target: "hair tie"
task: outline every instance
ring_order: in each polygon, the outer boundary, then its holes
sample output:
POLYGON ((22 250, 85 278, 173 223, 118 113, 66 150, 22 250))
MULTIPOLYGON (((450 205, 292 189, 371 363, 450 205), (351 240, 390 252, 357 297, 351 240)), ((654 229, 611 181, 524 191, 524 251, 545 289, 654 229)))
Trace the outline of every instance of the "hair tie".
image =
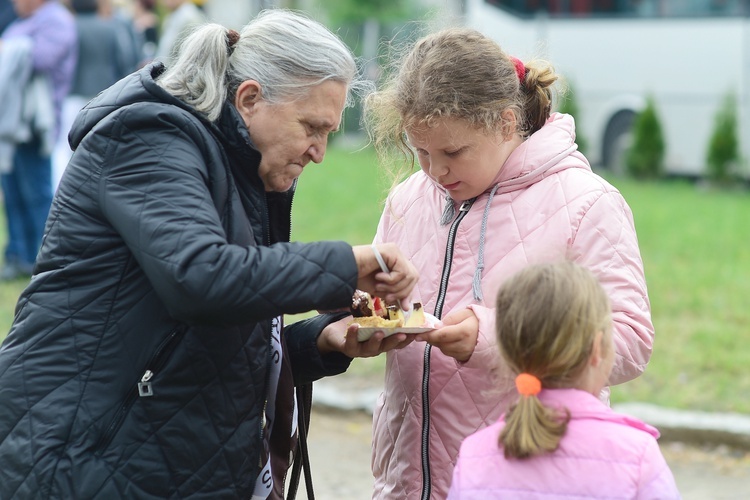
POLYGON ((526 76, 526 69, 524 63, 519 59, 510 55, 510 59, 514 66, 516 74, 522 86, 525 82, 526 76))
POLYGON ((520 395, 527 396, 535 396, 539 394, 542 388, 541 381, 534 375, 527 373, 520 373, 515 380, 516 387, 520 395))
POLYGON ((231 56, 234 51, 236 43, 240 40, 240 34, 236 30, 230 29, 226 31, 227 45, 227 56, 231 56))

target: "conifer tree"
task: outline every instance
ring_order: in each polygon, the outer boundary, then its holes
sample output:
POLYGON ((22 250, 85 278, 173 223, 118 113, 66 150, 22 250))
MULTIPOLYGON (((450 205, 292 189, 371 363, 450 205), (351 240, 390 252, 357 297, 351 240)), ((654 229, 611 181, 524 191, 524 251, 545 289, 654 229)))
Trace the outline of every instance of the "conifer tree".
POLYGON ((665 143, 661 124, 653 97, 649 96, 646 103, 646 107, 637 115, 633 127, 633 142, 626 155, 626 163, 627 173, 637 178, 656 178, 662 176, 665 151, 665 143))
POLYGON ((725 184, 731 182, 735 173, 734 171, 739 159, 737 103, 736 97, 733 92, 729 92, 724 98, 721 106, 716 115, 714 128, 709 144, 707 155, 707 172, 709 179, 720 184, 725 184))

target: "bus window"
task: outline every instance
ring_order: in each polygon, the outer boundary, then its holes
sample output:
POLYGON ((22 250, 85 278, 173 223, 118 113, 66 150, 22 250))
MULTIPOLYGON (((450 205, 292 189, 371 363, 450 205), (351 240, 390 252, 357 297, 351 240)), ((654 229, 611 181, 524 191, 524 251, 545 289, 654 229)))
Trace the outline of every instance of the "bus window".
POLYGON ((578 107, 576 122, 577 134, 587 139, 586 156, 596 168, 620 169, 629 138, 629 128, 649 97, 653 98, 665 138, 665 171, 670 174, 698 177, 705 174, 707 151, 717 112, 728 95, 733 93, 738 99, 737 115, 741 157, 750 161, 750 0, 466 0, 466 24, 497 40, 506 52, 524 60, 540 57, 550 60, 558 73, 575 88, 578 107))

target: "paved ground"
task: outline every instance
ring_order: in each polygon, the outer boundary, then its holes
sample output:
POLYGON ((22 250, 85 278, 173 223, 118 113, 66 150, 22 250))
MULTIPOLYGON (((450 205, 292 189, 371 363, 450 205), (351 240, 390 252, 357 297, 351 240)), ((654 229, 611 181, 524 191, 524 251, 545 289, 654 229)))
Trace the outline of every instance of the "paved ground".
MULTIPOLYGON (((341 376, 324 379, 316 383, 314 393, 314 407, 309 438, 314 487, 317 500, 366 500, 371 498, 372 478, 370 471, 371 414, 375 401, 382 388, 382 375, 348 373, 341 376)), ((750 447, 734 448, 724 445, 701 446, 661 439, 662 451, 672 470, 684 500, 731 500, 750 499, 750 447)), ((737 416, 743 419, 739 426, 741 440, 746 446, 747 436, 747 416, 737 416)), ((298 499, 307 500, 302 483, 298 499)), ((684 422, 680 422, 680 427, 691 427, 684 422)), ((678 417, 691 416, 690 411, 678 417)), ((663 433, 679 437, 678 433, 663 433)), ((672 425, 665 421, 664 427, 672 425)), ((648 420, 657 416, 648 415, 648 420)), ((674 415, 667 420, 675 420, 674 415)), ((695 419, 702 420, 699 414, 695 419)))
MULTIPOLYGON (((315 494, 317 500, 367 500, 371 498, 372 478, 370 472, 370 448, 371 416, 363 411, 342 411, 316 407, 313 412, 309 440, 315 494)), ((684 500, 737 500, 750 498, 750 452, 733 451, 725 446, 709 449, 675 443, 662 443, 663 452, 672 469, 684 500)), ((298 498, 306 499, 303 483, 298 498)))

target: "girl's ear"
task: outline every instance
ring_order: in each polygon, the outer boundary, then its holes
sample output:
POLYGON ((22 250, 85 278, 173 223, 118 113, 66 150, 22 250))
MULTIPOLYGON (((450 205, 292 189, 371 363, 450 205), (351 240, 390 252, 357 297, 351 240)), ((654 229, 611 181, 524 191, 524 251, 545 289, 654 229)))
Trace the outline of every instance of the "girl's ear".
POLYGON ((596 367, 600 366, 604 358, 605 351, 605 347, 603 342, 604 338, 604 332, 600 329, 595 335, 593 342, 591 353, 589 359, 589 363, 592 367, 596 367))
POLYGON ((506 108, 501 114, 502 121, 501 134, 504 141, 509 141, 518 130, 517 115, 511 110, 506 108))
POLYGON ((235 95, 235 101, 234 103, 236 108, 247 124, 249 117, 253 114, 255 106, 262 100, 262 91, 261 86, 256 80, 246 80, 240 84, 235 95))

